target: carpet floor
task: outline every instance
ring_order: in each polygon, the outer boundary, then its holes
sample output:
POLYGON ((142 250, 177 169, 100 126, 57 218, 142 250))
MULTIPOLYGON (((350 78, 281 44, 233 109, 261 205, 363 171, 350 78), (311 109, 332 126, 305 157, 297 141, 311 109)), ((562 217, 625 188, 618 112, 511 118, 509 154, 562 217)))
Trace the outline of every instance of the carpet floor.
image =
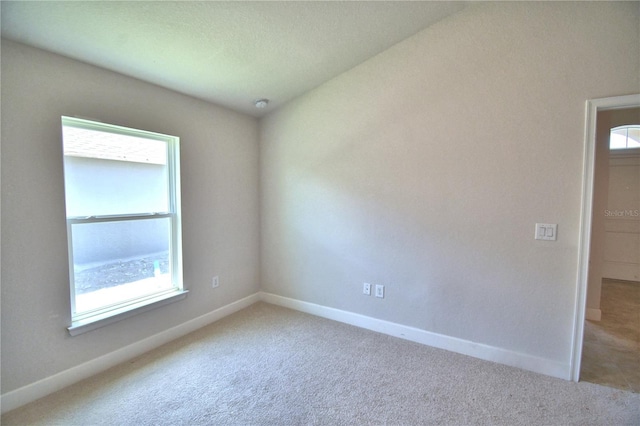
POLYGON ((640 394, 584 382, 574 383, 425 346, 264 303, 259 303, 139 357, 4 415, 2 425, 408 425, 640 425, 640 394))

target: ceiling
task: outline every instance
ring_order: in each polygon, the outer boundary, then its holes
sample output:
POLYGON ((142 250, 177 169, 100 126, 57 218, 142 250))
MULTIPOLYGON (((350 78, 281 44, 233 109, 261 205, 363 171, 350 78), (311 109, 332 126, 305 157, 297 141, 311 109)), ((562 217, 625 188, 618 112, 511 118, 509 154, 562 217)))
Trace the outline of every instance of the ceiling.
POLYGON ((151 2, 125 1, 39 2, 1 1, 1 36, 121 73, 258 117, 365 61, 400 41, 460 10, 465 6, 465 2, 397 1, 255 1, 155 1, 151 2), (253 103, 262 97, 271 100, 266 108, 258 110, 253 103))

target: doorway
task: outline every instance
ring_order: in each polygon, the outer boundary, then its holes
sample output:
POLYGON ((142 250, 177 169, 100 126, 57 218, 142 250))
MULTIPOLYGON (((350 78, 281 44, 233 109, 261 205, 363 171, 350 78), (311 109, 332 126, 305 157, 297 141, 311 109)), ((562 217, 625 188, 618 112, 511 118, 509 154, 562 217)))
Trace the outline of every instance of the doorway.
POLYGON ((581 380, 625 390, 640 392, 640 161, 640 108, 600 111, 597 116, 592 228, 591 248, 587 295, 587 308, 582 357, 581 380))
MULTIPOLYGON (((602 146, 597 145, 598 138, 602 139, 603 128, 607 133, 607 140, 611 128, 599 118, 606 112, 614 112, 625 109, 640 107, 640 94, 620 97, 588 100, 585 137, 584 170, 578 277, 571 370, 571 379, 575 381, 580 380, 581 368, 585 338, 585 319, 601 320, 601 309, 600 302, 603 289, 606 297, 619 292, 620 288, 625 288, 625 281, 618 284, 608 282, 602 287, 602 267, 598 264, 603 255, 604 244, 597 239, 604 240, 604 202, 598 198, 597 186, 608 185, 608 179, 604 181, 596 179, 598 172, 596 163, 602 159, 602 146), (602 235, 597 229, 602 225, 602 235), (600 147, 600 158, 597 154, 600 147)), ((585 352, 587 362, 592 362, 593 350, 590 355, 585 352)), ((611 310, 610 299, 601 306, 611 310)), ((593 337, 592 329, 588 329, 588 339, 593 337)), ((609 163, 608 148, 604 162, 609 163)), ((638 339, 632 338, 637 346, 638 339)))

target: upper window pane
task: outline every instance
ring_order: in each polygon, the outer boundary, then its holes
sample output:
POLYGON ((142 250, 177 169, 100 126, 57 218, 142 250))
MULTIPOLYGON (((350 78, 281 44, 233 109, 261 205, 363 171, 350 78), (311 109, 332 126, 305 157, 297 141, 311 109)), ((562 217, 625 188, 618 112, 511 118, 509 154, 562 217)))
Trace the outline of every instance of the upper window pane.
POLYGON ((610 150, 623 149, 631 149, 640 148, 640 126, 634 126, 622 126, 611 129, 610 136, 610 150))
POLYGON ((636 148, 640 147, 640 126, 636 127, 629 127, 628 130, 628 147, 631 148, 636 148))
POLYGON ((64 124, 63 131, 66 202, 67 217, 71 217, 132 214, 170 211, 169 200, 167 152, 167 142, 96 130, 76 127, 64 124))

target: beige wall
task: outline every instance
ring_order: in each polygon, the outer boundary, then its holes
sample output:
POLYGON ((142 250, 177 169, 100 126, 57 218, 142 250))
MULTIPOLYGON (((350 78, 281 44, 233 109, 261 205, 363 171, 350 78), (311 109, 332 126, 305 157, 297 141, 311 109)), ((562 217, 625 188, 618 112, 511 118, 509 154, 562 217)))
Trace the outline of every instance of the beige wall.
POLYGON ((255 119, 133 79, 22 45, 2 41, 2 126, 1 130, 2 146, 2 390, 3 394, 151 336, 254 293, 258 290, 258 125, 255 119), (190 293, 186 299, 80 336, 71 338, 65 329, 70 323, 61 131, 61 115, 92 117, 110 123, 179 136, 181 141, 184 283, 190 293), (210 288, 212 275, 219 275, 221 286, 214 291, 210 288))
POLYGON ((283 296, 353 312, 546 360, 564 366, 569 366, 575 308, 586 99, 637 93, 640 87, 638 3, 511 3, 476 4, 399 44, 282 108, 261 121, 261 278, 263 290, 283 296), (558 223, 558 241, 534 241, 534 223, 558 223), (387 286, 384 300, 362 294, 363 281, 387 286))

